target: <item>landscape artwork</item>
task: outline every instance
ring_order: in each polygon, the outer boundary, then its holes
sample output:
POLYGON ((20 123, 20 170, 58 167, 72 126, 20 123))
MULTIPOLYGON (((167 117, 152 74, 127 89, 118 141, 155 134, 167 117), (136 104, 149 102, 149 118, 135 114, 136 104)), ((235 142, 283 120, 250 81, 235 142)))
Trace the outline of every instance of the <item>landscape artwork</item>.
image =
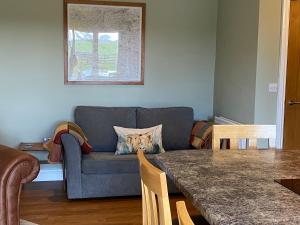
POLYGON ((145 4, 141 3, 101 2, 96 2, 82 1, 85 3, 74 3, 70 0, 65 2, 65 84, 92 84, 131 85, 144 85, 144 58, 145 16, 145 4))

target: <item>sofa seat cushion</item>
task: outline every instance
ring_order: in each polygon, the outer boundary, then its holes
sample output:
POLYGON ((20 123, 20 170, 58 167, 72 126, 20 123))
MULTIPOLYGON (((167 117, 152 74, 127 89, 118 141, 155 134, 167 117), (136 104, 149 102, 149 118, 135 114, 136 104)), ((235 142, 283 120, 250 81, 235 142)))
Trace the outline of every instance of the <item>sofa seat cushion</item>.
POLYGON ((88 139, 89 144, 91 144, 93 148, 93 151, 115 152, 117 144, 117 136, 112 126, 119 126, 129 128, 136 128, 136 108, 132 107, 94 107, 80 106, 75 109, 75 122, 81 127, 88 139))
POLYGON ((162 134, 163 146, 165 150, 182 150, 191 148, 190 143, 190 139, 191 133, 193 126, 194 120, 193 109, 188 107, 173 107, 171 108, 152 108, 154 109, 138 108, 137 111, 137 128, 146 128, 156 126, 162 123, 162 134))
MULTIPOLYGON (((82 172, 85 174, 112 174, 139 173, 139 168, 138 161, 136 155, 115 155, 115 153, 111 152, 93 152, 88 155, 82 155, 82 172)), ((153 162, 154 156, 155 155, 146 155, 146 156, 149 160, 153 162)))

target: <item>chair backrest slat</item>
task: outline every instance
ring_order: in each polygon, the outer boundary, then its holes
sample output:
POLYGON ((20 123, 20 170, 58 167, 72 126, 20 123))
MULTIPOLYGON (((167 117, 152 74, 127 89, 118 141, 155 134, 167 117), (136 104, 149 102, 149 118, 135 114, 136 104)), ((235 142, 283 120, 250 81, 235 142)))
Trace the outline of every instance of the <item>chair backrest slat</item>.
POLYGON ((230 149, 239 149, 239 141, 244 139, 248 140, 248 149, 257 149, 257 139, 267 139, 269 144, 268 148, 275 148, 276 132, 276 125, 214 125, 213 130, 213 150, 220 150, 221 140, 225 140, 230 139, 230 149))
POLYGON ((138 157, 140 165, 140 171, 142 188, 143 216, 143 225, 172 225, 171 213, 170 208, 168 192, 166 174, 162 171, 152 165, 145 157, 143 151, 138 151, 138 157))
POLYGON ((248 148, 252 150, 258 149, 257 148, 257 139, 249 139, 248 142, 248 148))
POLYGON ((184 201, 178 201, 180 202, 176 202, 177 213, 178 215, 179 225, 194 225, 194 224, 190 216, 189 215, 184 201))
POLYGON ((233 139, 230 139, 230 147, 233 149, 238 149, 239 147, 239 140, 235 138, 231 138, 233 139))

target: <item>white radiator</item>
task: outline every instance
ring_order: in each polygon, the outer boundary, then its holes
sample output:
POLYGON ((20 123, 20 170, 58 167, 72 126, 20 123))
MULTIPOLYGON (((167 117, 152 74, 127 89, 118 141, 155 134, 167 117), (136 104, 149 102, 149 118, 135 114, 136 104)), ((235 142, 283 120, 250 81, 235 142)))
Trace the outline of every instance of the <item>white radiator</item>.
POLYGON ((230 119, 228 119, 226 118, 221 116, 219 117, 216 116, 215 119, 215 123, 221 125, 241 125, 241 123, 234 121, 230 119))

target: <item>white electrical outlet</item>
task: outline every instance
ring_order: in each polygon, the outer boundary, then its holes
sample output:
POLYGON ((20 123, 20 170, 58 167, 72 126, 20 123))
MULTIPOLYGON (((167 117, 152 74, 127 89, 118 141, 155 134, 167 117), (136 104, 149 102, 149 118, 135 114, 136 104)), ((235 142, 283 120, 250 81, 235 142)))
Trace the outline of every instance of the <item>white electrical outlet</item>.
POLYGON ((269 83, 269 93, 277 93, 278 91, 278 84, 276 83, 269 83))

